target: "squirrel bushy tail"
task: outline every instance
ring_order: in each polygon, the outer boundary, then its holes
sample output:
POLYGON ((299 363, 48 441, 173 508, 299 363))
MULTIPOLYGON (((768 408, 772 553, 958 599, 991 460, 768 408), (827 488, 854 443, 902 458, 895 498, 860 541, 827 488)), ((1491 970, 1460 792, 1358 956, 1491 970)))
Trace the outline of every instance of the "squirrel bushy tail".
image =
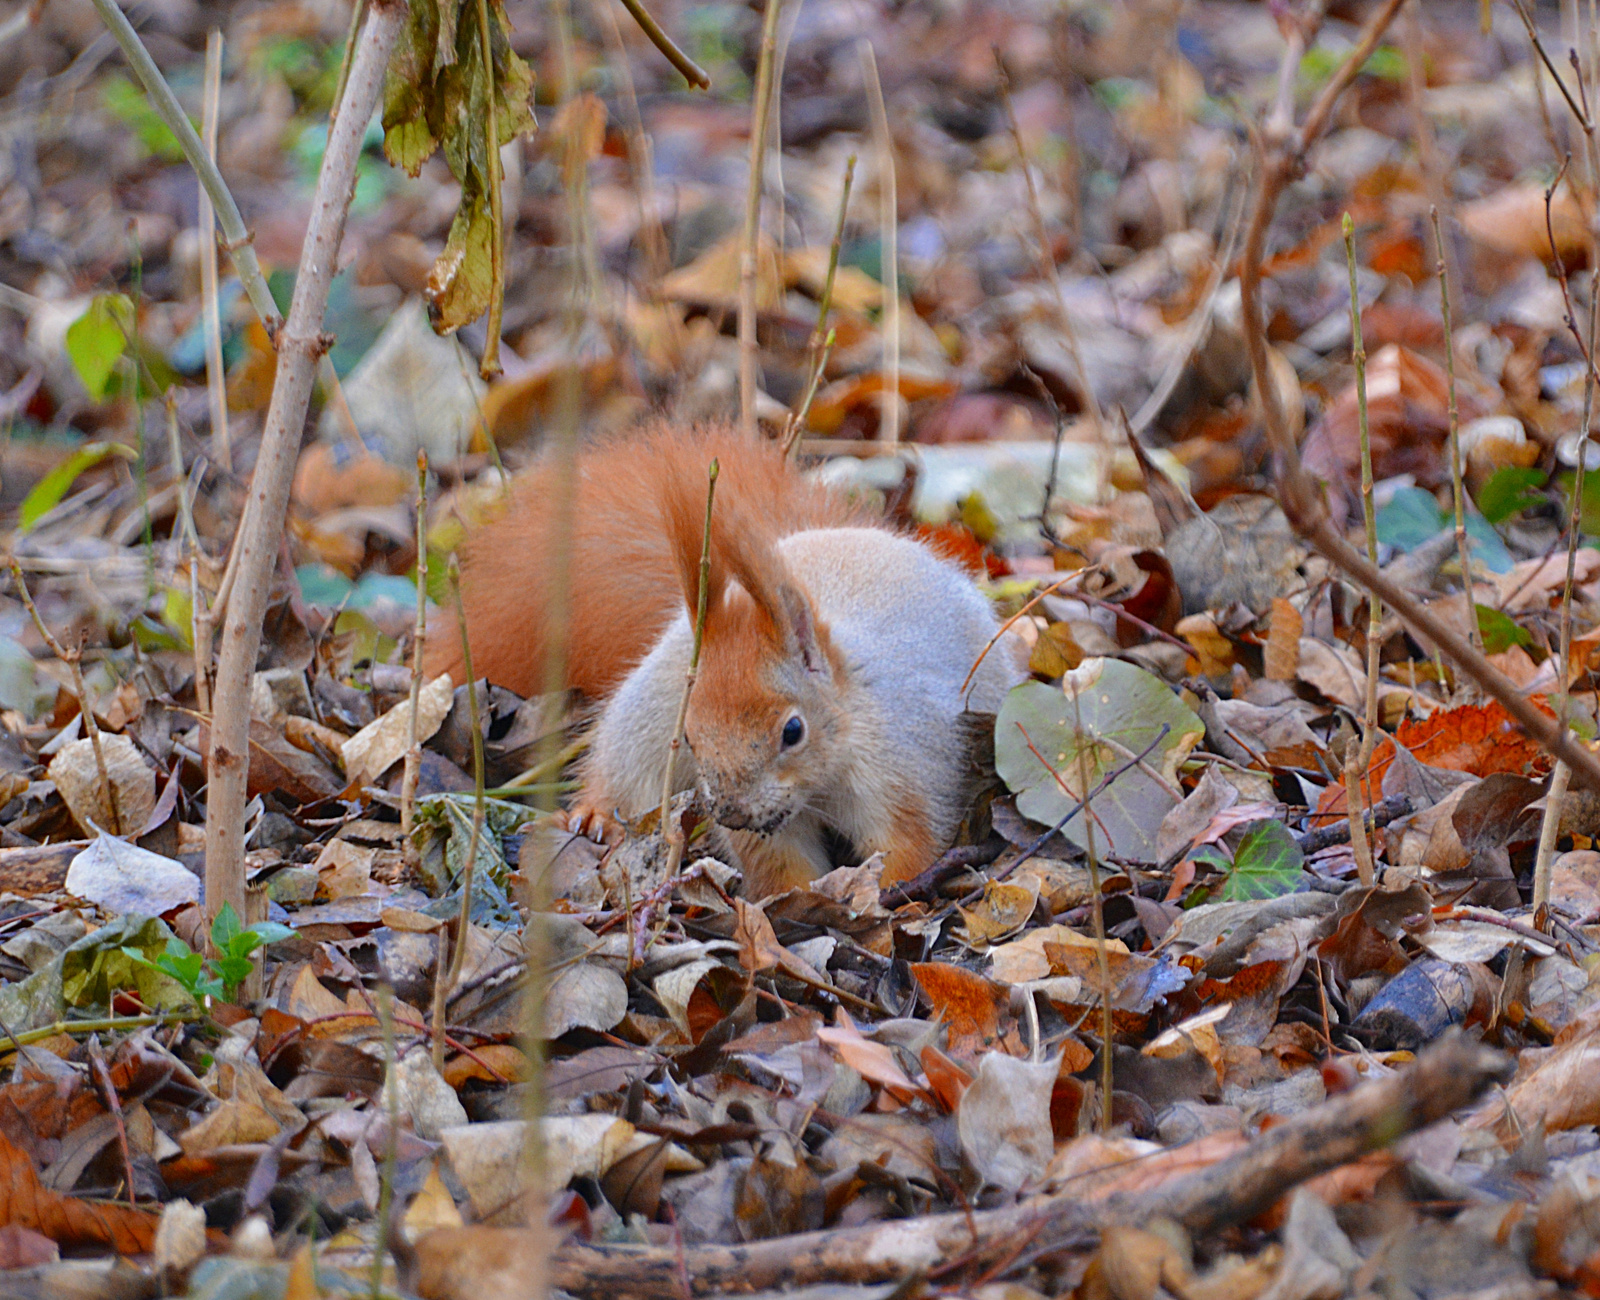
MULTIPOLYGON (((570 600, 566 684, 590 699, 604 698, 644 658, 670 621, 696 598, 708 468, 714 457, 720 466, 713 520, 712 595, 718 594, 730 577, 751 592, 770 617, 781 572, 771 545, 788 533, 860 522, 842 495, 801 478, 772 443, 753 442, 725 423, 685 429, 661 421, 640 432, 583 449, 579 454, 572 534, 567 551, 570 600)), ((543 691, 557 556, 552 495, 559 480, 547 458, 516 479, 498 517, 473 529, 461 548, 462 596, 476 674, 526 697, 543 691)), ((458 682, 464 675, 460 633, 453 615, 445 613, 430 627, 423 665, 429 677, 448 671, 458 682)))

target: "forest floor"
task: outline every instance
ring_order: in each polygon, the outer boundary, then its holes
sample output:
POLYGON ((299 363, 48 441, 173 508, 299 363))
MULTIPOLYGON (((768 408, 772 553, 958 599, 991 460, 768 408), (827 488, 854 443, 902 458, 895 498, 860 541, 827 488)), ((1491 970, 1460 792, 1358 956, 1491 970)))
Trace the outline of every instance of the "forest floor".
MULTIPOLYGON (((741 266, 762 11, 745 5, 658 0, 653 16, 711 78, 693 91, 620 7, 490 0, 531 74, 537 127, 501 150, 505 246, 499 378, 483 382, 484 318, 437 336, 428 309, 462 192, 443 155, 393 168, 376 118, 364 146, 250 700, 246 910, 208 924, 201 893, 216 606, 272 394, 277 354, 224 252, 216 290, 219 350, 208 359, 208 270, 195 175, 87 0, 11 3, 0 24, 0 636, 0 1296, 525 1297, 539 1282, 610 1299, 812 1285, 831 1295, 1335 1300, 1343 1295, 1520 1297, 1600 1290, 1600 795, 1589 781, 1600 708, 1600 478, 1586 480, 1600 235, 1600 36, 1577 6, 1355 4, 998 0, 888 6, 872 0, 789 0, 775 29, 779 71, 753 276, 761 425, 798 436, 801 462, 964 559, 1029 646, 1031 676, 991 723, 993 777, 954 850, 916 881, 885 884, 876 858, 767 899, 740 897, 731 866, 703 858, 667 877, 656 835, 548 861, 547 808, 570 791, 581 711, 490 682, 421 684, 417 795, 405 793, 420 536, 430 610, 453 603, 447 556, 550 438, 619 436, 652 412, 685 422, 739 415, 741 266), (1552 760, 1549 718, 1577 738, 1572 771, 1552 760)), ((125 10, 194 122, 215 115, 216 156, 281 311, 293 287, 352 17, 347 0, 138 0, 125 10)), ((417 14, 477 22, 478 3, 411 0, 417 14)))

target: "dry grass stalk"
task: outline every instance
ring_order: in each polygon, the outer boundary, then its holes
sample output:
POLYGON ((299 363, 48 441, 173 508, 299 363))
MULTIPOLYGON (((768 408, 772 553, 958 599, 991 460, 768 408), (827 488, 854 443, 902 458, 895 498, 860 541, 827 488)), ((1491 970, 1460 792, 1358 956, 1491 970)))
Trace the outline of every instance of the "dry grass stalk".
MULTIPOLYGON (((1369 617, 1366 642, 1366 688, 1362 735, 1359 745, 1353 742, 1347 749, 1344 776, 1352 846, 1361 883, 1370 888, 1375 880, 1373 856, 1365 825, 1366 798, 1362 789, 1378 730, 1377 695, 1382 627, 1382 602, 1368 590, 1369 617)), ((1352 337, 1352 360, 1355 367, 1361 473, 1361 491, 1368 560, 1376 567, 1378 556, 1366 380, 1366 356, 1362 331, 1352 217, 1347 212, 1342 220, 1350 288, 1350 314, 1352 337)))
MULTIPOLYGON (((122 822, 115 786, 109 778, 102 747, 101 735, 81 669, 82 647, 68 649, 58 640, 46 625, 33 600, 20 566, 14 558, 9 563, 19 593, 39 633, 53 654, 68 666, 73 680, 73 690, 78 700, 86 734, 90 739, 99 779, 105 791, 114 835, 121 836, 126 832, 122 822)), ((125 828, 130 831, 138 828, 125 828)))
POLYGON ((167 429, 174 481, 177 485, 180 522, 188 561, 192 648, 195 668, 195 689, 198 711, 203 715, 210 714, 210 665, 212 642, 212 616, 204 601, 197 573, 202 552, 193 518, 191 500, 184 481, 184 468, 177 415, 175 390, 169 388, 166 398, 167 429))
POLYGON ((706 619, 710 571, 710 536, 715 489, 719 473, 719 462, 714 459, 709 466, 708 483, 697 594, 695 627, 691 657, 678 707, 663 778, 659 820, 663 835, 669 847, 665 875, 668 880, 675 875, 683 857, 686 845, 681 827, 672 824, 671 812, 672 779, 682 741, 690 698, 697 675, 706 619))
POLYGON ((874 52, 871 42, 864 37, 858 46, 871 115, 879 175, 881 277, 884 294, 883 321, 884 360, 883 364, 882 421, 878 442, 891 449, 898 447, 901 435, 901 399, 900 384, 901 312, 898 285, 898 216, 897 177, 893 143, 874 52))
POLYGON ((1283 188, 1299 173, 1310 147, 1326 129, 1335 106, 1393 20, 1404 0, 1383 0, 1370 14, 1349 54, 1322 89, 1298 129, 1291 118, 1294 72, 1304 48, 1304 32, 1294 34, 1285 53, 1279 88, 1286 87, 1261 135, 1257 194, 1245 238, 1240 274, 1244 334, 1266 434, 1276 460, 1280 502, 1296 533, 1354 583, 1382 599, 1410 629, 1439 646, 1443 653, 1501 704, 1530 737, 1556 757, 1567 761, 1589 786, 1600 790, 1600 759, 1571 739, 1458 632, 1349 545, 1330 520, 1320 491, 1304 467, 1284 414, 1270 367, 1259 296, 1266 234, 1283 188))
MULTIPOLYGON (((1587 465, 1591 453, 1596 379, 1595 355, 1600 308, 1600 265, 1596 265, 1591 276, 1589 327, 1587 343, 1578 328, 1565 263, 1557 252, 1554 256, 1566 311, 1566 322, 1586 363, 1580 438, 1567 526, 1567 555, 1561 602, 1558 661, 1562 681, 1556 719, 1565 736, 1571 707, 1570 687, 1573 677, 1571 653, 1572 637, 1572 598, 1575 581, 1576 554, 1581 539, 1587 465)), ((1543 813, 1532 884, 1532 902, 1536 912, 1548 903, 1555 846, 1559 835, 1570 774, 1569 764, 1558 760, 1553 771, 1543 813)), ((1560 175, 1545 193, 1546 228, 1553 254, 1556 249, 1551 208, 1560 175)))
POLYGON ((1436 269, 1439 278, 1447 379, 1448 409, 1448 436, 1451 467, 1455 535, 1466 601, 1469 636, 1474 649, 1482 652, 1483 644, 1477 621, 1470 553, 1470 545, 1465 522, 1465 494, 1459 436, 1459 419, 1453 339, 1453 322, 1446 246, 1443 240, 1438 207, 1432 206, 1430 213, 1438 255, 1436 269))
MULTIPOLYGON (((445 1041, 444 1016, 447 992, 459 979, 470 934, 472 897, 476 860, 485 821, 485 763, 482 721, 456 557, 451 555, 447 566, 461 638, 473 756, 474 804, 467 851, 460 878, 462 896, 457 928, 446 972, 443 949, 447 932, 442 926, 439 932, 441 946, 436 966, 432 1016, 432 1049, 435 1067, 442 1070, 445 1041)), ((416 699, 414 694, 412 722, 414 740, 416 699)), ((414 672, 413 683, 415 692, 417 677, 414 672)))
POLYGON ((770 113, 775 94, 773 75, 777 22, 782 0, 766 0, 758 57, 750 136, 748 188, 739 262, 738 334, 740 410, 741 429, 752 439, 758 434, 755 406, 757 386, 757 298, 761 203, 764 186, 765 155, 770 129, 770 113))
POLYGON ((826 328, 831 306, 833 292, 857 158, 853 153, 847 160, 836 224, 830 247, 828 265, 818 308, 817 322, 808 341, 807 350, 812 362, 807 386, 800 404, 790 413, 783 437, 784 455, 791 455, 798 445, 809 410, 825 370, 828 355, 831 350, 833 333, 826 328))
POLYGON ((1081 721, 1081 690, 1073 694, 1074 728, 1078 774, 1084 820, 1086 857, 1091 895, 1091 913, 1101 988, 1101 1101, 1100 1128, 1102 1133, 1109 1133, 1113 1125, 1113 1052, 1114 1034, 1113 985, 1110 971, 1098 859, 1095 843, 1095 820, 1091 803, 1093 794, 1088 765, 1088 747, 1081 721))
MULTIPOLYGON (((428 461, 426 451, 419 448, 416 459, 418 492, 415 535, 417 552, 416 575, 417 600, 412 649, 412 666, 409 701, 408 744, 404 759, 400 797, 401 841, 407 862, 415 864, 417 853, 412 838, 416 796, 421 764, 421 746, 418 735, 418 712, 423 673, 422 666, 426 638, 428 561, 427 557, 426 520, 428 461)), ((466 623, 461 623, 464 647, 466 643, 466 623)))
POLYGON ((379 102, 390 54, 409 11, 399 0, 373 0, 357 42, 345 95, 330 132, 315 192, 288 319, 277 334, 278 364, 247 506, 235 544, 236 575, 223 633, 215 686, 208 766, 205 880, 206 915, 212 919, 226 902, 244 915, 243 832, 249 758, 250 688, 316 366, 327 346, 322 327, 365 131, 379 102))
MULTIPOLYGON (((232 467, 231 438, 228 419, 224 363, 222 354, 215 211, 207 191, 203 185, 199 192, 200 267, 206 351, 206 374, 212 438, 216 456, 225 467, 232 467)), ((215 162, 217 140, 223 40, 221 31, 213 28, 207 37, 202 124, 202 141, 208 158, 215 162)))

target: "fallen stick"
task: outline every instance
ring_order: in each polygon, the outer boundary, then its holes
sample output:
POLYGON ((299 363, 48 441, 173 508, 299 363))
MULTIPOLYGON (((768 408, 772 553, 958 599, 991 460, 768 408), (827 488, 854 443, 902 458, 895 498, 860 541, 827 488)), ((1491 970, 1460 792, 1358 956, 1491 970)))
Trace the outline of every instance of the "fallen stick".
POLYGON ((1453 1033, 1425 1050, 1410 1069, 1364 1084, 1268 1131, 1228 1158, 1149 1191, 1086 1202, 1073 1190, 1035 1198, 1014 1206, 968 1214, 952 1213, 774 1238, 735 1246, 709 1245, 690 1248, 564 1245, 552 1258, 551 1283, 577 1296, 648 1300, 667 1295, 698 1294, 823 1284, 903 1280, 958 1258, 981 1271, 984 1263, 1000 1261, 1025 1237, 1033 1252, 1091 1247, 1105 1226, 1173 1217, 1198 1237, 1254 1218, 1299 1184, 1443 1119, 1476 1099, 1492 1083, 1508 1079, 1512 1066, 1505 1055, 1453 1033))

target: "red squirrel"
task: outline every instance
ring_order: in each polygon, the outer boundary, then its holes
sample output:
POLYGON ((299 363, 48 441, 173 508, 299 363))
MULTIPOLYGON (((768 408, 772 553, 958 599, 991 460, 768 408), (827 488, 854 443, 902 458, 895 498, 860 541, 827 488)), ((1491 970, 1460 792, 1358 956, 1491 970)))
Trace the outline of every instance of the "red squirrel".
MULTIPOLYGON (((656 808, 691 651, 700 575, 708 465, 718 460, 703 648, 673 780, 674 791, 700 783, 716 821, 728 833, 755 897, 805 881, 832 869, 832 849, 844 840, 862 856, 883 852, 885 883, 911 878, 946 848, 966 811, 970 756, 964 711, 993 712, 1024 672, 1018 639, 1001 631, 989 603, 963 571, 918 541, 869 520, 842 495, 802 477, 773 444, 754 442, 727 425, 685 429, 661 425, 581 452, 569 554, 571 605, 567 685, 603 705, 582 768, 583 791, 566 824, 598 838, 656 808)), ((472 530, 460 550, 463 602, 475 672, 524 695, 541 691, 553 529, 547 504, 555 483, 553 466, 543 461, 514 481, 503 514, 472 530)), ((450 619, 427 637, 425 671, 463 674, 459 632, 450 619)))

